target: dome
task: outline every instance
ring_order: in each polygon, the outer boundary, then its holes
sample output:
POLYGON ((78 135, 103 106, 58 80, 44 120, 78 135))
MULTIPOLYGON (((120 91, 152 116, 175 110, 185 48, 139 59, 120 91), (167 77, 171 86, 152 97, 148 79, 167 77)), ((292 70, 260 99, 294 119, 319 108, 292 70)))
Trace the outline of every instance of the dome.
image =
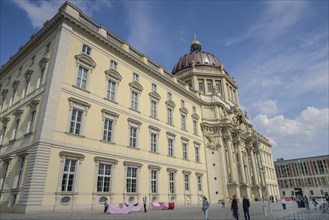
POLYGON ((201 50, 201 43, 194 38, 194 39, 191 44, 190 49, 190 53, 186 54, 179 59, 175 65, 172 71, 172 74, 175 74, 180 71, 185 69, 192 68, 193 64, 196 68, 201 69, 219 69, 222 64, 215 55, 212 54, 201 50))

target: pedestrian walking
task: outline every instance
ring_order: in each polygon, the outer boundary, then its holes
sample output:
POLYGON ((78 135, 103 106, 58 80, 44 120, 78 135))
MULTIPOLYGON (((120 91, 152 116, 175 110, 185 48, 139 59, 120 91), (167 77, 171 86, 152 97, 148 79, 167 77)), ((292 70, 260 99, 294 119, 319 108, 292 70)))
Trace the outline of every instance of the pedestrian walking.
POLYGON ((144 212, 147 212, 146 205, 147 207, 147 197, 146 196, 144 197, 143 198, 144 212))
POLYGON ((223 197, 222 204, 222 208, 225 208, 225 199, 223 197))
POLYGON ((305 194, 304 198, 304 202, 306 210, 310 210, 309 205, 309 201, 307 196, 305 194))
POLYGON ((235 194, 234 196, 233 194, 231 206, 232 216, 237 220, 239 220, 238 203, 238 202, 235 194))
POLYGON ((286 209, 286 202, 284 198, 281 198, 280 202, 282 205, 283 209, 286 209))
POLYGON ((250 216, 249 211, 250 203, 249 199, 247 199, 244 195, 243 198, 243 202, 242 200, 243 208, 244 216, 246 220, 250 220, 250 216))
POLYGON ((202 210, 204 213, 204 220, 209 220, 208 213, 209 204, 206 197, 204 195, 202 203, 202 210))
POLYGON ((318 204, 315 197, 313 196, 312 198, 312 202, 314 206, 314 209, 317 210, 317 206, 318 204))
POLYGON ((105 200, 103 204, 104 204, 104 213, 106 213, 108 208, 108 202, 106 197, 105 200))

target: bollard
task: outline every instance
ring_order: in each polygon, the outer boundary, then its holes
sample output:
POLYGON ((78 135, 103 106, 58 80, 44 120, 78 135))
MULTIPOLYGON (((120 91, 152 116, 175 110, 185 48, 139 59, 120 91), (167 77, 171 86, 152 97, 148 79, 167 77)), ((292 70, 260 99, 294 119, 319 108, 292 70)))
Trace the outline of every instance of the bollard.
POLYGON ((267 215, 267 210, 266 205, 263 205, 263 213, 266 217, 267 215))

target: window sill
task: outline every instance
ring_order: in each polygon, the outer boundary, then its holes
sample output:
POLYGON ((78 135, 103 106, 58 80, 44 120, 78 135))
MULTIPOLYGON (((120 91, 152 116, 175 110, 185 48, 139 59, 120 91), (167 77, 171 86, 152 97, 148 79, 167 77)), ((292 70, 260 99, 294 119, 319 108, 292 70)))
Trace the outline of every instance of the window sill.
POLYGON ((188 130, 186 129, 181 128, 182 131, 188 132, 188 130))
POLYGON ((84 138, 85 138, 85 136, 78 134, 71 133, 69 132, 65 132, 65 134, 77 137, 84 138))
POLYGON ((186 158, 187 159, 183 158, 181 159, 185 161, 190 161, 190 160, 186 158))
POLYGON ((135 109, 131 108, 129 108, 129 109, 138 113, 142 113, 141 112, 135 109))
POLYGON ((140 150, 140 148, 136 147, 128 146, 126 147, 132 149, 136 150, 140 150))
POLYGON ((80 90, 85 92, 90 93, 90 91, 84 89, 74 85, 71 86, 73 87, 80 90))
POLYGON ((55 195, 79 195, 79 193, 77 192, 68 192, 64 191, 62 192, 55 192, 55 195))
POLYGON ((167 125, 169 125, 173 127, 176 127, 172 124, 167 123, 167 125))
POLYGON ((109 99, 105 97, 104 96, 104 100, 109 101, 115 104, 117 104, 119 103, 114 100, 109 99))
POLYGON ((151 151, 148 152, 155 154, 161 154, 159 152, 151 151))
POLYGON ((92 195, 103 196, 111 196, 115 194, 111 192, 110 192, 93 192, 92 195))
POLYGON ((167 156, 173 158, 177 158, 175 156, 171 155, 167 155, 167 156))
POLYGON ((14 144, 12 143, 16 142, 16 138, 11 140, 10 139, 9 144, 14 144))
POLYGON ((155 117, 151 116, 148 116, 151 118, 155 120, 159 121, 159 119, 155 117))
POLYGON ((24 137, 27 137, 32 135, 34 133, 31 131, 29 132, 25 134, 24 133, 24 137))
POLYGON ((115 145, 115 143, 111 141, 101 140, 100 141, 100 142, 104 142, 103 143, 115 145))

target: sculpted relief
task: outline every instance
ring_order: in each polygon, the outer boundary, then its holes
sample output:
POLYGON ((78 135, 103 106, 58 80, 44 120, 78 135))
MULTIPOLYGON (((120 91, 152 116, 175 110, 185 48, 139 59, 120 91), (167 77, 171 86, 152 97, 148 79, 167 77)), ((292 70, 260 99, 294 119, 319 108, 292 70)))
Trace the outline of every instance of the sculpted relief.
POLYGON ((221 147, 218 137, 215 137, 214 134, 212 134, 206 130, 203 131, 203 132, 206 139, 207 140, 206 147, 212 150, 216 150, 216 151, 221 147))

